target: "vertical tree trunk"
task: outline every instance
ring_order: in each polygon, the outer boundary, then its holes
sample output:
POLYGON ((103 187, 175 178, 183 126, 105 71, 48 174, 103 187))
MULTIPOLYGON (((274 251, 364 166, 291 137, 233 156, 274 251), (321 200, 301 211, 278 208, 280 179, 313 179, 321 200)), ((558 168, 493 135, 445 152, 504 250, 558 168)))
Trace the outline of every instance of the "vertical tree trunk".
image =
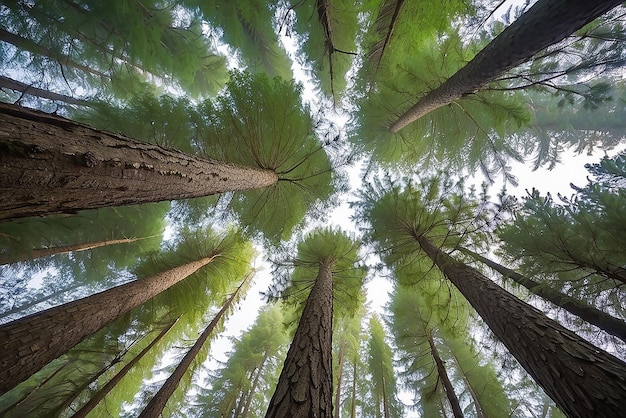
MULTIPOLYGON (((233 418, 237 418, 240 417, 245 404, 251 394, 250 389, 246 390, 242 390, 234 411, 233 418)), ((253 369, 247 377, 247 381, 250 382, 254 378, 256 369, 253 369)))
POLYGON ((249 393, 246 403, 241 415, 242 418, 246 418, 248 414, 253 398, 256 392, 257 387, 266 362, 268 357, 268 351, 266 350, 263 358, 260 364, 257 368, 257 371, 251 387, 249 393))
POLYGON ((79 409, 71 418, 85 418, 125 376, 141 359, 144 355, 148 353, 152 347, 156 345, 171 329, 176 324, 180 317, 163 329, 146 347, 129 362, 108 382, 97 392, 92 396, 90 400, 79 409))
POLYGON ((0 88, 4 88, 20 92, 20 93, 55 101, 60 101, 72 105, 86 106, 90 103, 85 100, 77 99, 73 97, 62 94, 56 93, 17 81, 7 77, 0 75, 0 88))
POLYGON ((337 384, 335 394, 334 414, 334 418, 340 418, 340 414, 341 408, 340 409, 341 395, 342 384, 343 362, 343 357, 345 349, 346 343, 344 339, 340 345, 338 355, 338 361, 337 380, 337 384))
POLYGON ((534 5, 494 39, 467 64, 437 88, 428 93, 391 125, 390 132, 396 132, 430 112, 478 90, 505 72, 530 59, 533 55, 547 47, 562 40, 599 16, 622 3, 622 0, 538 0, 534 5))
POLYGON ((87 337, 136 307, 189 276, 213 260, 214 256, 194 261, 153 276, 121 285, 85 298, 30 315, 0 326, 0 395, 11 389, 40 369, 52 360, 63 354, 87 337))
POLYGON ((130 238, 110 240, 104 240, 89 242, 74 244, 70 245, 45 248, 38 248, 23 252, 19 254, 8 254, 0 255, 0 265, 10 264, 48 256, 55 255, 66 254, 72 252, 77 252, 89 250, 105 246, 130 243, 152 237, 143 237, 141 238, 130 238))
POLYGON ((299 417, 332 418, 332 341, 333 289, 331 266, 320 264, 317 278, 307 300, 292 343, 289 349, 274 393, 271 400, 266 414, 266 418, 299 417))
POLYGON ((356 418, 356 396, 357 390, 356 386, 357 376, 357 363, 358 359, 355 355, 355 357, 353 365, 353 371, 352 392, 351 413, 351 418, 356 418))
POLYGON ((577 418, 621 416, 626 404, 626 363, 596 347, 498 286, 475 269, 455 260, 430 242, 425 236, 420 235, 415 238, 423 250, 471 304, 495 335, 524 368, 567 415, 577 418))
POLYGON ((453 386, 450 380, 445 367, 440 357, 432 335, 432 331, 430 328, 427 332, 427 337, 430 348, 430 351, 437 368, 439 380, 441 381, 443 385, 454 416, 456 418, 463 418, 464 416, 463 412, 453 386))
POLYGON ((274 171, 217 162, 170 149, 134 140, 120 135, 97 130, 61 117, 8 104, 0 104, 0 193, 3 197, 0 201, 0 219, 6 219, 55 213, 75 213, 81 210, 207 196, 228 191, 245 190, 266 187, 277 183, 278 177, 274 171))
POLYGON ((185 355, 172 374, 165 382, 161 388, 144 409, 139 416, 139 418, 148 418, 159 417, 172 394, 177 388, 180 381, 191 365, 193 361, 217 325, 222 319, 252 275, 250 273, 242 282, 239 286, 226 301, 220 310, 198 338, 192 347, 185 355))
POLYGON ((572 314, 616 337, 626 342, 626 323, 586 303, 552 288, 548 285, 541 284, 483 256, 465 248, 458 248, 462 253, 470 256, 476 260, 481 262, 500 273, 505 277, 513 280, 534 294, 566 310, 572 314))

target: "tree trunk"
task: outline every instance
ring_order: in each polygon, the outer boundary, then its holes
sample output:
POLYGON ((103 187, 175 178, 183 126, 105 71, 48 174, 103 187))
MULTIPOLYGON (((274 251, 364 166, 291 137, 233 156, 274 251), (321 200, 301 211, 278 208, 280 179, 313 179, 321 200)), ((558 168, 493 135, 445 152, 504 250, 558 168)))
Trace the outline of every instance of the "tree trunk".
POLYGON ((185 355, 176 368, 160 389, 140 414, 138 418, 151 418, 160 416, 167 402, 178 386, 179 382, 187 371, 216 326, 220 322, 231 305, 252 275, 248 275, 239 286, 226 301, 220 310, 198 338, 192 347, 185 355))
POLYGON ((353 365, 353 371, 352 392, 351 413, 350 417, 352 418, 356 418, 356 397, 357 389, 356 385, 357 377, 357 363, 358 359, 355 355, 355 357, 353 365))
POLYGON ((337 374, 337 384, 335 394, 334 414, 334 418, 340 418, 340 413, 341 407, 340 409, 341 395, 342 384, 343 362, 343 357, 345 349, 346 343, 344 339, 340 345, 338 355, 338 367, 337 374))
MULTIPOLYGON (((238 418, 241 414, 245 404, 250 394, 251 394, 249 389, 247 390, 242 390, 234 411, 233 418, 238 418)), ((249 376, 247 376, 247 382, 249 382, 254 378, 255 374, 256 368, 251 371, 249 376)))
POLYGON ((614 336, 626 342, 626 323, 579 300, 550 287, 550 286, 539 283, 478 254, 466 248, 458 248, 460 252, 470 256, 476 260, 481 262, 500 273, 505 277, 513 280, 534 294, 566 310, 572 314, 614 336))
POLYGON ((498 286, 475 269, 455 260, 435 246, 422 234, 415 238, 423 250, 434 263, 465 297, 496 336, 523 367, 567 415, 576 418, 621 416, 626 405, 626 363, 596 347, 498 286))
POLYGON ((45 248, 38 248, 23 252, 18 255, 5 254, 0 256, 0 265, 10 264, 48 256, 84 251, 105 246, 112 245, 130 243, 144 239, 151 238, 149 237, 143 237, 141 238, 130 238, 111 240, 103 240, 83 243, 45 248))
POLYGON ((10 310, 2 312, 0 315, 0 319, 3 319, 10 315, 12 315, 23 311, 31 307, 39 304, 64 294, 68 292, 79 288, 85 285, 83 284, 75 284, 75 285, 62 289, 41 297, 40 299, 34 300, 12 308, 10 310))
POLYGON ((72 105, 86 106, 90 103, 85 100, 77 99, 73 97, 57 93, 56 93, 14 80, 10 78, 0 75, 0 88, 4 88, 20 92, 20 93, 38 97, 50 100, 59 101, 72 105))
POLYGON ((440 357, 432 335, 432 330, 429 328, 427 335, 430 348, 431 354, 435 362, 438 373, 439 380, 442 382, 454 416, 456 418, 464 418, 463 412, 453 386, 450 380, 445 367, 440 357))
POLYGON ((124 136, 94 129, 61 117, 12 105, 0 104, 0 194, 4 197, 0 202, 0 219, 6 219, 55 213, 75 213, 81 210, 206 196, 229 191, 256 189, 275 184, 279 177, 271 170, 237 166, 205 159, 178 151, 134 140, 124 136))
POLYGON ((52 360, 63 354, 87 337, 136 307, 189 276, 213 260, 214 256, 195 261, 153 276, 121 285, 85 298, 30 315, 0 326, 0 396, 36 372, 52 360))
POLYGON ((332 418, 332 336, 333 298, 333 279, 330 265, 320 264, 317 278, 307 300, 292 343, 287 354, 276 388, 271 400, 266 414, 267 418, 289 417, 332 418))
POLYGON ((427 94, 390 126, 390 132, 396 132, 430 112, 438 108, 449 104, 465 95, 476 92, 505 72, 532 58, 539 51, 562 40, 596 18, 622 3, 622 0, 538 0, 535 4, 487 45, 466 65, 449 78, 440 86, 427 94))
POLYGON ((268 357, 268 350, 266 350, 263 358, 260 364, 257 368, 257 371, 251 387, 249 393, 245 406, 241 415, 242 418, 246 418, 248 414, 253 398, 257 388, 260 377, 264 369, 265 364, 268 357))
POLYGON ((10 32, 0 27, 0 40, 11 44, 15 46, 19 49, 26 50, 32 53, 50 58, 52 61, 56 61, 60 65, 75 68, 86 73, 105 79, 110 78, 107 74, 97 71, 85 65, 70 60, 69 57, 40 45, 31 40, 10 32))
POLYGON ((141 359, 144 355, 166 335, 177 322, 180 317, 162 330, 144 349, 129 362, 109 381, 97 392, 92 396, 90 400, 79 409, 71 418, 85 418, 125 376, 141 359))

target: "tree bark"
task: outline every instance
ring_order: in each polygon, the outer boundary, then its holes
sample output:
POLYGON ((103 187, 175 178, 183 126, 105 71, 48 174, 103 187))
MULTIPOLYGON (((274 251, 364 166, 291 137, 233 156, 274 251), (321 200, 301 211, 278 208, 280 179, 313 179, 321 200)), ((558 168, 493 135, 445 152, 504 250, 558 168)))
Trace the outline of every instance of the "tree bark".
POLYGON ((338 356, 337 385, 335 395, 334 414, 334 418, 340 418, 340 414, 341 408, 340 409, 341 397, 342 384, 343 364, 343 357, 346 344, 345 340, 342 340, 339 349, 338 356))
POLYGON ((274 185, 279 178, 274 171, 222 163, 187 154, 180 151, 142 142, 120 135, 94 129, 58 116, 7 104, 0 104, 0 194, 4 197, 0 202, 0 219, 7 219, 56 213, 75 213, 81 210, 206 196, 231 191, 255 189, 274 185))
POLYGON ((205 343, 215 328, 252 275, 248 275, 239 286, 226 301, 220 310, 198 338, 192 347, 185 355, 176 368, 157 393, 140 414, 138 418, 151 418, 160 416, 169 399, 178 386, 179 382, 187 371, 205 343))
POLYGON ((438 372, 438 376, 443 385, 454 416, 456 418, 464 418, 463 412, 453 386, 450 380, 443 362, 440 357, 432 335, 432 331, 430 328, 427 332, 427 337, 430 347, 430 351, 436 366, 438 372))
POLYGON ((390 132, 396 132, 430 112, 469 94, 474 93, 505 72, 530 59, 533 55, 547 47, 562 40, 596 18, 622 3, 622 0, 538 0, 534 5, 494 39, 466 65, 449 78, 440 86, 427 94, 390 126, 390 132))
POLYGON ((7 254, 0 255, 0 265, 10 264, 29 260, 53 255, 66 254, 72 252, 77 252, 89 250, 105 246, 118 244, 131 243, 140 240, 150 238, 148 237, 143 237, 141 238, 130 238, 111 240, 103 240, 69 245, 44 248, 38 248, 23 252, 17 255, 7 254))
POLYGON ((265 364, 268 357, 268 350, 266 350, 263 358, 260 364, 257 368, 257 371, 251 387, 249 391, 248 397, 244 408, 241 415, 241 418, 246 418, 248 414, 251 404, 257 388, 260 377, 264 369, 265 364))
POLYGON ((358 359, 355 355, 355 357, 353 365, 353 371, 352 392, 351 413, 350 418, 356 418, 356 397, 357 387, 356 383, 357 379, 357 363, 358 359))
POLYGON ((56 93, 14 80, 10 78, 0 75, 0 88, 4 88, 20 92, 21 93, 50 100, 59 101, 72 105, 86 106, 90 103, 85 100, 77 99, 73 97, 62 94, 56 93))
POLYGON ((464 296, 496 336, 523 367, 567 415, 576 418, 621 416, 626 405, 626 363, 594 346, 582 338, 547 317, 540 311, 520 300, 494 283, 475 269, 455 260, 430 242, 425 236, 420 235, 415 237, 424 252, 464 296))
POLYGON ((213 260, 214 256, 194 261, 153 276, 121 285, 85 298, 30 315, 0 326, 0 396, 8 391, 40 369, 52 360, 63 354, 87 337, 136 307, 189 276, 213 260))
POLYGON ((165 336, 178 321, 180 317, 163 329, 146 347, 129 362, 109 381, 97 392, 92 396, 90 400, 81 407, 71 418, 85 418, 125 376, 141 359, 154 346, 165 336))
POLYGON ((333 279, 330 265, 321 263, 316 281, 307 300, 292 343, 287 354, 276 388, 268 407, 266 418, 291 417, 332 418, 332 336, 333 296, 333 279))
POLYGON ((476 260, 481 262, 500 273, 506 278, 509 278, 524 287, 532 293, 557 306, 561 307, 574 315, 612 335, 626 342, 626 323, 579 300, 550 287, 550 286, 539 283, 470 250, 465 248, 458 248, 461 253, 468 255, 476 260))

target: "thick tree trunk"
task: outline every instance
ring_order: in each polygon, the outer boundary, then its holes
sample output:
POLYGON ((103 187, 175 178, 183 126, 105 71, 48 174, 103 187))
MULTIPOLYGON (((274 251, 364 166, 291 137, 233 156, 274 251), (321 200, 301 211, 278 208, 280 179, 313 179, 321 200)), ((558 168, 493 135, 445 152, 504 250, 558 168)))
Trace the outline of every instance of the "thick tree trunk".
POLYGON ((463 412, 453 386, 450 380, 443 362, 440 357, 432 335, 432 330, 429 328, 427 335, 431 353, 437 369, 439 379, 443 385, 454 416, 456 418, 464 418, 463 412))
POLYGON ((222 319, 252 275, 248 275, 239 286, 231 295, 224 304, 220 310, 198 338, 192 347, 185 355, 174 371, 140 414, 138 418, 151 418, 160 416, 169 399, 178 386, 179 382, 187 371, 209 337, 215 328, 222 319))
POLYGON ((533 55, 547 47, 562 40, 596 18, 622 3, 622 0, 538 0, 534 5, 494 39, 467 64, 437 88, 427 94, 390 126, 390 132, 396 132, 430 112, 448 104, 464 96, 475 92, 507 71, 530 59, 533 55))
POLYGON ((105 246, 112 245, 130 243, 140 240, 150 238, 148 237, 143 237, 141 238, 130 238, 111 240, 104 240, 61 246, 45 248, 38 248, 23 252, 19 254, 8 254, 0 255, 0 265, 10 264, 29 260, 53 255, 66 254, 72 252, 77 252, 89 250, 105 246))
POLYGON ((214 257, 207 257, 200 260, 188 263, 156 275, 121 285, 94 295, 27 316, 0 326, 0 396, 40 369, 52 360, 63 354, 87 337, 136 307, 189 276, 212 261, 214 257))
POLYGON ((299 417, 322 418, 332 418, 332 331, 333 301, 333 288, 331 266, 320 263, 318 276, 307 300, 292 343, 287 354, 276 388, 271 400, 266 414, 267 418, 299 417))
POLYGON ((129 362, 109 381, 97 392, 92 396, 90 400, 79 409, 71 418, 85 418, 125 376, 141 359, 155 345, 167 334, 180 318, 180 317, 162 330, 146 347, 129 362))
POLYGON ((276 184, 278 175, 270 170, 238 166, 209 160, 174 150, 134 140, 120 135, 97 130, 61 117, 12 105, 0 104, 0 194, 4 197, 0 202, 0 219, 6 219, 55 213, 75 213, 81 210, 206 196, 229 191, 256 189, 276 184))
POLYGON ((575 418, 620 416, 626 406, 626 363, 596 347, 498 286, 475 269, 455 260, 430 242, 425 236, 420 235, 415 238, 423 250, 470 303, 496 336, 523 367, 567 415, 575 418))
POLYGON ((537 282, 501 265, 466 248, 459 248, 459 251, 481 262, 500 273, 505 277, 513 280, 534 294, 566 310, 572 314, 616 337, 626 342, 626 323, 579 300, 550 287, 537 282))
POLYGON ((50 100, 59 101, 72 105, 87 106, 90 102, 65 95, 38 88, 1 75, 0 76, 0 88, 4 88, 16 91, 25 94, 50 100))

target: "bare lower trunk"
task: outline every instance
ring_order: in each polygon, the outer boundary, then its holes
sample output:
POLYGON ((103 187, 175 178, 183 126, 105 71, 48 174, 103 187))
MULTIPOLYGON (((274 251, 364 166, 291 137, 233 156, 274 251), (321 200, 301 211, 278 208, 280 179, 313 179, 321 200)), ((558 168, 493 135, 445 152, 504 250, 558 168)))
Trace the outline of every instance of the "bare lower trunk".
POLYGON ((392 132, 396 132, 430 112, 448 104, 464 96, 475 92, 505 72, 530 59, 538 52, 551 45, 560 41, 601 15, 622 3, 622 0, 538 0, 534 5, 494 39, 468 63, 440 86, 422 98, 388 128, 392 132))
POLYGON ((534 294, 566 310, 572 314, 616 337, 626 342, 626 323, 582 301, 572 297, 548 286, 534 281, 506 267, 468 249, 462 248, 458 250, 497 271, 505 277, 513 280, 534 294))
POLYGON ((423 250, 463 295, 493 332, 522 366, 568 416, 578 418, 622 415, 626 403, 626 363, 596 347, 498 286, 475 269, 455 260, 435 246, 422 234, 415 238, 423 250))
POLYGON ((148 418, 159 417, 172 394, 176 389, 182 378, 187 371, 209 337, 217 325, 222 319, 252 275, 248 275, 241 284, 226 301, 223 306, 196 341, 192 347, 185 355, 172 374, 140 414, 138 418, 148 418))
POLYGON ((51 100, 63 102, 67 104, 74 105, 85 106, 89 104, 88 101, 77 99, 73 97, 57 93, 56 93, 14 80, 0 75, 0 88, 4 88, 20 92, 20 93, 51 100))
POLYGON ((81 210, 206 196, 231 191, 255 189, 274 185, 278 179, 277 174, 270 170, 237 166, 205 159, 178 151, 134 140, 120 135, 97 130, 61 117, 12 105, 0 104, 0 195, 0 219, 7 219, 56 213, 75 213, 81 210))
POLYGON ((36 372, 52 360, 63 354, 87 337, 136 307, 189 276, 213 260, 214 257, 207 257, 200 260, 188 263, 156 275, 121 285, 94 295, 27 316, 0 326, 0 396, 36 372))
POLYGON ((438 350, 434 342, 432 334, 432 330, 429 329, 427 335, 431 353, 437 369, 439 379, 443 385, 454 416, 456 418, 463 418, 464 416, 463 412, 453 386, 450 380, 445 367, 439 355, 438 350))
POLYGON ((333 290, 331 267, 320 263, 319 273, 307 300, 297 329, 287 355, 274 393, 268 407, 266 418, 286 418, 293 417, 332 418, 332 338, 333 290))
POLYGON ((342 384, 343 364, 344 359, 343 358, 344 353, 346 344, 345 340, 343 340, 340 345, 338 355, 338 361, 337 366, 338 364, 337 377, 337 385, 335 393, 334 418, 340 418, 340 409, 342 384))
POLYGON ((144 349, 129 362, 108 382, 97 392, 92 396, 90 400, 79 409, 71 418, 83 418, 89 414, 122 379, 141 359, 144 355, 166 335, 176 323, 180 317, 162 330, 144 349))
POLYGON ((242 418, 246 418, 248 414, 251 404, 253 398, 256 392, 260 378, 260 377, 264 369, 265 364, 268 357, 268 353, 266 349, 263 359, 257 369, 252 385, 249 391, 248 397, 244 408, 241 415, 242 418))
POLYGON ((129 243, 148 238, 149 237, 143 238, 130 238, 111 240, 103 240, 69 245, 44 248, 38 248, 23 252, 16 255, 8 254, 0 255, 0 265, 15 263, 29 260, 53 255, 66 254, 72 252, 77 252, 89 250, 105 246, 129 243))

